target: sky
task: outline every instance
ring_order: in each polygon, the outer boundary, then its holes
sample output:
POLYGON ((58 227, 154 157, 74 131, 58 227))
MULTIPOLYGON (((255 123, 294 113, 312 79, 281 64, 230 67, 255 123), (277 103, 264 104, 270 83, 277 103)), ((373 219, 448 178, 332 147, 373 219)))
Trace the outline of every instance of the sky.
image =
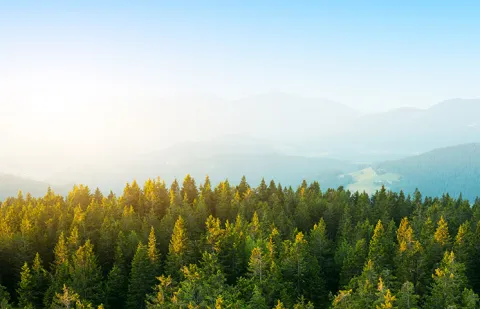
MULTIPOLYGON (((340 102, 363 112, 379 112, 403 106, 426 108, 448 98, 480 98, 480 2, 476 1, 153 1, 0 1, 0 115, 0 142, 3 157, 17 160, 46 157, 53 163, 66 156, 73 158, 98 157, 99 147, 114 136, 121 142, 130 131, 130 142, 137 140, 139 135, 146 136, 142 121, 131 116, 131 110, 122 104, 143 104, 144 100, 184 93, 199 93, 234 99, 278 91, 306 97, 323 98, 340 102)), ((161 119, 174 127, 177 120, 161 119)), ((114 151, 129 151, 118 146, 114 151)))

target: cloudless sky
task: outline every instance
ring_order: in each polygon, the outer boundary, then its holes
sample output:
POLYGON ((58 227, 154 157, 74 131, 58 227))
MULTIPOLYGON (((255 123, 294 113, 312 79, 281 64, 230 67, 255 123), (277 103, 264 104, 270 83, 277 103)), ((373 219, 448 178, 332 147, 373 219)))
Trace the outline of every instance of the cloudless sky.
POLYGON ((0 113, 9 117, 0 124, 3 145, 8 145, 8 139, 22 139, 26 143, 54 143, 64 140, 50 133, 66 127, 70 138, 80 138, 88 129, 92 135, 108 124, 102 117, 111 109, 116 107, 114 98, 136 98, 140 105, 142 97, 152 97, 187 92, 201 92, 234 99, 274 91, 279 91, 309 97, 327 98, 363 111, 382 111, 403 106, 429 107, 443 99, 480 97, 480 1, 167 1, 0 1, 0 113), (28 139, 32 130, 42 133, 51 139, 28 139), (75 118, 64 118, 71 113, 75 118))

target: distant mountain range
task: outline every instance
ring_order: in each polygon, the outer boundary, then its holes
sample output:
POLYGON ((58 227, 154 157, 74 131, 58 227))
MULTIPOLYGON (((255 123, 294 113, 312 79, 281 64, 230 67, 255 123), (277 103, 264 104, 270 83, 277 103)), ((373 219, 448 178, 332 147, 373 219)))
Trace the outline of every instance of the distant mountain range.
MULTIPOLYGON (((118 165, 86 168, 57 175, 48 181, 54 184, 53 189, 63 194, 76 183, 88 184, 91 188, 98 186, 107 193, 110 189, 120 194, 126 182, 135 180, 142 182, 148 178, 160 177, 169 183, 175 178, 181 181, 186 174, 191 174, 200 184, 208 174, 214 184, 226 179, 235 184, 245 175, 252 185, 257 185, 263 177, 268 181, 272 179, 286 186, 296 186, 304 179, 308 181, 318 180, 323 188, 343 186, 352 191, 365 191, 371 194, 383 186, 395 191, 403 190, 407 193, 413 193, 417 187, 426 195, 437 196, 447 193, 457 198, 461 192, 463 197, 473 201, 480 193, 480 143, 466 144, 433 150, 420 155, 410 156, 402 159, 370 164, 363 164, 322 157, 306 157, 278 154, 268 147, 255 153, 247 153, 248 145, 245 141, 243 151, 235 154, 235 148, 231 148, 224 144, 216 149, 209 149, 219 153, 213 155, 207 150, 213 145, 206 143, 198 143, 191 147, 180 145, 162 153, 155 153, 118 165)), ((15 195, 19 189, 37 195, 43 195, 48 187, 47 182, 41 182, 2 174, 0 178, 0 198, 15 195)))
MULTIPOLYGON (((45 182, 38 181, 22 177, 20 177, 8 174, 0 174, 0 201, 5 198, 11 196, 16 196, 21 189, 25 197, 25 193, 29 193, 33 196, 43 196, 47 191, 49 184, 45 182)), ((57 189, 59 193, 65 194, 67 191, 64 186, 58 186, 54 189, 57 189)))
MULTIPOLYGON (((0 198, 14 194, 18 189, 42 194, 49 183, 63 191, 75 183, 81 183, 121 192, 125 182, 135 179, 142 181, 150 177, 160 176, 168 182, 176 178, 180 179, 190 172, 200 183, 208 173, 214 182, 227 178, 232 182, 238 182, 244 174, 252 184, 258 183, 263 175, 285 185, 296 185, 303 179, 321 181, 324 188, 344 185, 354 189, 372 191, 382 182, 394 190, 405 188, 408 192, 417 187, 435 196, 447 191, 456 194, 461 191, 471 198, 477 194, 476 180, 479 163, 473 158, 480 139, 480 99, 455 99, 442 102, 427 109, 403 108, 376 114, 363 114, 342 104, 327 100, 303 98, 282 93, 271 93, 238 100, 226 100, 210 97, 186 97, 163 101, 161 106, 156 100, 132 110, 126 103, 111 111, 113 120, 119 112, 127 124, 131 118, 136 121, 129 126, 133 133, 124 135, 113 131, 116 154, 91 164, 74 162, 71 169, 64 168, 40 182, 6 175, 0 176, 0 198), (161 147, 167 136, 176 137, 178 132, 180 141, 186 139, 181 135, 201 137, 197 142, 181 142, 167 148, 161 147), (139 135, 144 128, 149 134, 139 135), (140 150, 145 150, 146 154, 139 155, 140 150), (449 145, 466 145, 444 148, 449 145), (430 160, 432 154, 438 159, 430 160)), ((11 174, 27 175, 34 163, 10 162, 17 157, 0 155, 0 171, 11 174)))
POLYGON ((346 122, 340 122, 330 130, 319 133, 317 138, 310 140, 310 142, 302 141, 304 146, 314 145, 318 151, 329 152, 333 157, 352 160, 364 159, 385 160, 426 152, 432 149, 447 147, 453 145, 480 142, 480 99, 465 100, 461 98, 442 102, 427 109, 405 108, 398 109, 383 113, 373 114, 366 114, 350 119, 346 122))

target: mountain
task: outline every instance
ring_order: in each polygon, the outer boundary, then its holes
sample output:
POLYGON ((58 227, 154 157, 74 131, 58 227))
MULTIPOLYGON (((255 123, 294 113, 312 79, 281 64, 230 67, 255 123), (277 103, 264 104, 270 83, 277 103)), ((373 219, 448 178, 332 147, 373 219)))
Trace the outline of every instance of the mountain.
MULTIPOLYGON (((47 191, 49 184, 47 183, 30 179, 16 176, 8 174, 4 174, 0 173, 0 201, 7 197, 12 196, 17 196, 20 189, 24 194, 29 193, 33 196, 43 196, 47 191)), ((65 187, 59 187, 52 188, 55 190, 57 189, 61 190, 57 193, 66 193, 65 187)))
POLYGON ((446 147, 451 145, 480 142, 480 99, 454 99, 442 102, 427 109, 405 108, 398 109, 383 113, 367 114, 356 118, 349 123, 338 126, 328 138, 320 137, 324 148, 330 149, 330 152, 341 155, 346 152, 350 153, 352 159, 359 154, 394 154, 409 155, 422 153, 432 149, 446 147))
POLYGON ((408 193, 413 193, 417 187, 424 195, 433 196, 440 196, 445 193, 455 197, 462 196, 472 201, 480 194, 480 143, 471 143, 437 149, 418 155, 408 157, 403 159, 387 161, 374 165, 369 168, 349 174, 353 177, 354 182, 347 187, 351 190, 356 190, 372 192, 380 188, 383 183, 388 189, 396 191, 402 190, 408 193))
POLYGON ((310 157, 291 155, 285 152, 289 145, 271 145, 263 140, 234 136, 225 136, 221 138, 202 142, 182 143, 163 150, 132 157, 128 160, 96 166, 85 166, 58 173, 49 178, 48 182, 57 184, 72 183, 82 183, 94 187, 99 187, 119 192, 123 190, 125 183, 135 179, 140 182, 159 176, 169 183, 175 179, 182 180, 186 174, 191 174, 198 182, 202 182, 207 174, 214 183, 227 179, 232 183, 238 183, 244 174, 252 184, 258 184, 264 176, 267 181, 273 179, 283 185, 296 185, 304 179, 321 181, 323 187, 337 187, 345 183, 345 179, 339 179, 338 175, 358 170, 359 166, 346 161, 323 157, 310 157))

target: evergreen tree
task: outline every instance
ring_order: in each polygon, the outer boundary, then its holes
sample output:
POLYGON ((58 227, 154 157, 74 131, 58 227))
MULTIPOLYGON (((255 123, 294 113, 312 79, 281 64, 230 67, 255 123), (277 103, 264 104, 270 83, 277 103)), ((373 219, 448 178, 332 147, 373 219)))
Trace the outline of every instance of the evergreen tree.
POLYGON ((17 290, 18 298, 18 303, 20 307, 32 307, 33 305, 34 297, 33 293, 35 288, 31 272, 29 267, 27 263, 25 262, 21 269, 20 280, 19 286, 17 290))
POLYGON ((9 293, 6 288, 2 285, 0 285, 0 309, 10 309, 12 308, 9 302, 11 297, 9 293))
POLYGON ((401 309, 416 309, 418 308, 418 304, 419 296, 415 294, 414 287, 413 283, 406 281, 401 287, 399 291, 396 296, 395 305, 396 308, 401 309))
POLYGON ((127 271, 124 258, 123 253, 120 247, 121 246, 117 246, 115 257, 115 262, 112 268, 109 272, 106 281, 104 289, 105 289, 105 308, 124 308, 125 304, 126 295, 128 290, 128 284, 127 271))
POLYGON ((444 308, 464 308, 470 306, 473 302, 474 306, 470 308, 476 307, 478 296, 473 291, 466 288, 466 278, 464 272, 464 264, 456 262, 454 253, 446 251, 444 257, 439 268, 436 269, 433 278, 430 295, 426 299, 425 309, 444 308))
POLYGON ((157 245, 155 233, 155 230, 152 225, 150 232, 148 240, 148 255, 150 262, 152 265, 152 269, 154 269, 155 275, 158 271, 159 267, 159 254, 157 249, 157 245))
POLYGON ((401 282, 407 281, 416 283, 418 279, 418 275, 420 264, 421 252, 423 249, 419 241, 415 240, 412 227, 409 224, 408 218, 404 217, 401 221, 400 225, 397 231, 397 245, 395 258, 396 274, 397 279, 401 282))
POLYGON ((34 260, 31 271, 32 279, 32 297, 31 301, 34 308, 41 308, 43 305, 43 297, 48 288, 49 282, 48 274, 46 270, 42 267, 42 261, 39 254, 37 252, 34 260))
POLYGON ((150 293, 155 283, 155 274, 148 253, 148 248, 144 245, 140 243, 138 247, 132 262, 130 278, 128 289, 127 302, 127 308, 145 308, 145 296, 150 293))
POLYGON ((389 231, 384 229, 383 223, 379 220, 376 226, 375 225, 374 233, 370 242, 369 247, 368 259, 372 261, 376 268, 380 271, 386 268, 391 268, 391 260, 393 249, 393 240, 389 234, 389 231))
POLYGON ((174 303, 174 294, 173 281, 170 276, 166 277, 162 275, 162 276, 158 277, 159 283, 155 287, 155 292, 147 296, 147 309, 173 308, 174 306, 173 301, 174 303))
POLYGON ((97 261, 93 251, 93 247, 88 239, 84 245, 78 248, 73 257, 70 274, 71 282, 71 288, 78 293, 81 299, 96 304, 100 304, 102 297, 102 276, 100 267, 97 265, 97 261))
POLYGON ((56 245, 54 249, 54 262, 52 266, 53 276, 51 280, 51 283, 45 294, 44 299, 44 304, 46 307, 50 307, 50 305, 57 292, 59 292, 65 284, 69 282, 70 278, 70 256, 63 232, 62 232, 59 237, 56 245))
POLYGON ((180 272, 181 268, 189 262, 189 257, 190 245, 188 237, 183 218, 180 216, 175 223, 175 224, 170 242, 169 249, 166 262, 166 270, 167 274, 171 275, 174 280, 180 280, 180 272))
POLYGON ((248 309, 268 309, 265 298, 262 294, 261 289, 256 285, 255 284, 252 296, 248 304, 248 309))

